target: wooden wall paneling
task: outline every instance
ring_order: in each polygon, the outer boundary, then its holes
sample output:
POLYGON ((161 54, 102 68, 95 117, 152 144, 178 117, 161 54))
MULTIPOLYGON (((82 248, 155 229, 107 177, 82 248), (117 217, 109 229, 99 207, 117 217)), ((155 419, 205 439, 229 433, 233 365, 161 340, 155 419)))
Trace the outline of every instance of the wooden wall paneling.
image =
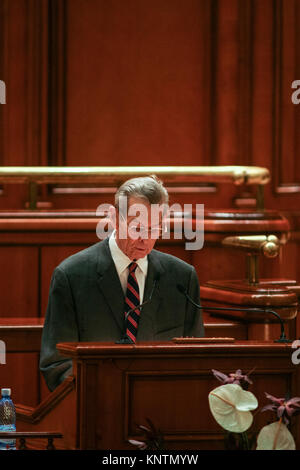
MULTIPOLYGON (((44 158, 46 153, 47 139, 46 99, 47 95, 47 50, 48 46, 47 31, 48 0, 17 0, 13 2, 5 0, 2 2, 3 26, 0 45, 2 59, 1 68, 1 78, 6 82, 7 94, 7 103, 1 107, 0 123, 2 139, 1 156, 1 164, 6 165, 36 165, 45 164, 44 158)), ((19 185, 5 185, 3 196, 0 200, 0 208, 23 208, 28 198, 28 191, 26 187, 19 185)))
POLYGON ((294 280, 300 279, 298 275, 298 262, 296 254, 297 250, 297 246, 295 242, 291 241, 284 245, 281 249, 278 257, 273 259, 261 259, 260 263, 260 267, 261 277, 284 278, 294 280))
MULTIPOLYGON (((28 16, 29 20, 28 33, 29 39, 28 68, 30 72, 28 81, 29 107, 29 114, 30 120, 28 132, 27 153, 27 160, 26 164, 35 166, 48 164, 49 142, 51 133, 51 129, 49 125, 49 101, 54 98, 49 93, 50 71, 52 70, 49 58, 49 46, 51 39, 49 29, 49 9, 52 3, 47 0, 30 0, 28 6, 29 14, 28 16)), ((44 184, 38 187, 38 198, 43 201, 47 201, 47 188, 44 184)), ((29 200, 28 193, 28 189, 27 187, 26 208, 29 200)))
POLYGON ((1 317, 29 317, 38 316, 38 310, 39 298, 37 286, 39 282, 38 247, 20 246, 0 246, 0 270, 2 274, 1 279, 1 287, 0 291, 1 299, 1 317))
MULTIPOLYGON (((25 74, 25 58, 26 54, 24 49, 26 33, 23 19, 26 15, 25 1, 19 0, 15 2, 11 2, 4 0, 1 6, 2 11, 1 52, 1 78, 6 82, 6 104, 1 106, 1 133, 3 137, 1 140, 1 164, 24 164, 24 145, 26 137, 24 97, 26 96, 26 86, 24 78, 25 74)), ((18 207, 24 196, 24 191, 19 187, 8 186, 10 187, 3 187, 3 191, 0 198, 0 207, 18 207)))
MULTIPOLYGON (((300 279, 300 268, 299 264, 300 254, 300 246, 299 241, 295 247, 294 258, 295 259, 297 260, 297 272, 296 279, 300 279)), ((300 319, 299 310, 298 313, 296 321, 296 336, 299 340, 300 336, 300 319)))
POLYGON ((149 160, 154 164, 174 164, 182 162, 183 157, 187 165, 209 161, 208 130, 206 120, 209 113, 208 91, 209 75, 209 48, 210 2, 167 0, 163 4, 158 0, 151 3, 125 0, 80 2, 72 0, 67 3, 67 33, 68 55, 67 84, 67 137, 66 164, 80 165, 87 162, 91 164, 142 165, 149 160))
MULTIPOLYGON (((0 2, 0 52, 1 50, 0 59, 0 79, 4 81, 5 83, 6 95, 7 93, 6 85, 7 81, 7 77, 4 72, 5 68, 5 64, 7 56, 5 53, 6 49, 5 45, 6 33, 6 26, 5 17, 7 14, 6 2, 0 2)), ((0 152, 1 164, 2 164, 4 149, 5 141, 4 137, 5 133, 4 130, 4 120, 5 112, 4 114, 5 107, 1 103, 0 110, 0 152)), ((3 194, 2 186, 0 189, 0 194, 3 194)))
MULTIPOLYGON (((241 79, 239 58, 240 48, 240 32, 239 23, 241 12, 239 0, 230 0, 226 2, 222 1, 217 1, 216 10, 216 14, 213 43, 215 43, 215 57, 212 57, 215 61, 214 71, 215 75, 214 82, 215 88, 213 92, 216 96, 213 110, 214 142, 213 146, 215 165, 225 165, 238 164, 240 156, 240 129, 239 112, 242 108, 239 96, 241 79)), ((238 189, 229 185, 221 185, 218 189, 217 199, 220 208, 232 207, 234 196, 235 198, 238 189)), ((242 191, 238 190, 238 194, 242 191)))
POLYGON ((238 156, 237 163, 244 165, 254 165, 252 151, 252 135, 253 113, 253 54, 254 4, 253 0, 240 0, 238 6, 238 12, 239 38, 238 42, 239 48, 238 54, 239 68, 238 111, 238 156))
POLYGON ((274 134, 273 165, 274 176, 273 181, 273 191, 283 197, 277 198, 281 201, 281 206, 291 209, 297 208, 299 201, 299 191, 300 193, 298 156, 299 150, 299 141, 297 130, 300 120, 300 109, 298 105, 293 104, 291 98, 293 90, 291 87, 292 82, 297 79, 300 71, 300 54, 297 46, 299 42, 300 5, 299 0, 293 0, 289 2, 285 2, 281 0, 275 0, 274 17, 274 38, 275 42, 274 59, 274 119, 273 130, 274 134))
POLYGON ((39 353, 18 353, 10 352, 6 354, 6 364, 0 364, 0 388, 4 388, 7 387, 12 389, 12 398, 15 403, 23 403, 28 406, 37 406, 41 399, 39 391, 39 374, 38 369, 39 353))
MULTIPOLYGON (((1 156, 3 164, 114 164, 169 163, 212 164, 245 163, 265 165, 273 171, 273 184, 266 188, 268 208, 297 209, 299 196, 299 166, 297 157, 299 146, 298 126, 300 107, 291 103, 291 84, 299 75, 299 34, 300 11, 299 0, 247 0, 165 1, 162 9, 161 2, 115 1, 43 0, 2 0, 1 5, 1 78, 7 83, 7 104, 0 109, 1 156)), ((48 198, 59 207, 69 203, 71 207, 97 206, 97 197, 91 195, 61 196, 48 194, 41 187, 41 200, 48 198)), ((238 190, 225 184, 214 194, 205 191, 198 197, 212 207, 229 207, 238 190)), ((27 188, 7 186, 0 200, 0 207, 23 207, 27 199, 27 188)))
MULTIPOLYGON (((238 4, 237 35, 237 43, 238 79, 238 88, 236 89, 237 97, 237 136, 238 140, 237 145, 237 156, 236 160, 230 162, 230 164, 251 165, 257 165, 257 161, 253 161, 253 79, 253 62, 254 58, 253 53, 255 7, 253 0, 239 0, 238 4)), ((236 194, 233 199, 233 206, 240 207, 256 207, 256 202, 255 198, 256 188, 243 185, 235 189, 236 194)))
MULTIPOLYGON (((273 69, 274 55, 273 51, 274 43, 273 20, 273 9, 274 3, 269 0, 254 0, 253 5, 253 43, 252 48, 253 54, 252 67, 253 82, 252 91, 253 109, 252 132, 252 157, 251 164, 261 165, 269 168, 271 172, 271 178, 274 178, 272 163, 272 137, 273 139, 272 118, 273 112, 272 105, 274 96, 273 91, 273 69)), ((270 197, 272 183, 265 189, 266 207, 271 209, 273 206, 270 197)))
MULTIPOLYGON (((17 247, 1 246, 0 251, 1 287, 0 291, 1 299, 1 317, 29 317, 38 315, 39 305, 39 280, 38 257, 38 248, 22 246, 17 247)), ((28 405, 36 406, 40 399, 39 391, 38 354, 34 352, 28 352, 24 353, 11 351, 6 353, 6 365, 0 365, 0 383, 1 387, 11 387, 14 400, 20 400, 28 405)))
POLYGON ((217 83, 218 61, 218 8, 219 0, 211 0, 210 3, 211 7, 210 22, 210 35, 209 39, 210 49, 210 102, 209 106, 210 108, 209 121, 210 149, 210 165, 217 165, 217 102, 218 98, 217 91, 217 83))
POLYGON ((239 4, 238 0, 231 0, 227 2, 222 1, 218 3, 218 13, 217 42, 218 46, 217 57, 217 77, 216 82, 217 104, 217 164, 222 165, 232 164, 238 161, 238 106, 239 102, 238 97, 239 82, 238 45, 239 31, 238 27, 239 9, 239 4))
MULTIPOLYGON (((0 254, 1 286, 0 292, 1 300, 1 317, 29 317, 38 316, 39 308, 39 256, 37 247, 19 246, 15 247, 7 246, 0 246, 0 254)), ((6 355, 6 365, 0 365, 0 386, 12 387, 14 399, 20 400, 29 405, 36 405, 40 399, 39 391, 38 354, 34 353, 8 352, 6 355)))
MULTIPOLYGON (((49 56, 48 83, 48 121, 49 125, 48 148, 48 152, 45 165, 53 165, 62 166, 66 165, 65 153, 66 147, 66 108, 67 90, 66 88, 67 78, 72 79, 71 77, 67 77, 67 50, 68 45, 67 41, 66 22, 66 0, 50 0, 48 14, 49 34, 48 48, 49 56)), ((79 4, 78 12, 79 16, 81 12, 81 7, 79 4)))
MULTIPOLYGON (((52 2, 50 20, 53 40, 50 46, 50 56, 55 66, 50 78, 53 84, 53 99, 49 103, 51 147, 49 158, 50 164, 144 164, 148 162, 155 164, 182 163, 183 158, 187 164, 217 164, 214 147, 216 140, 215 108, 216 98, 216 37, 218 4, 216 0, 200 2, 194 0, 184 3, 177 0, 164 2, 164 8, 158 0, 150 4, 117 0, 109 3, 101 1, 80 2, 67 0, 63 2, 52 2)), ((50 198, 55 207, 96 207, 102 196, 97 199, 93 190, 70 188, 67 194, 59 194, 64 190, 55 187, 50 198)), ((176 197, 184 201, 207 199, 212 206, 217 207, 218 203, 212 187, 203 187, 201 195, 179 192, 176 197)), ((223 188, 222 199, 228 201, 227 193, 234 194, 235 188, 229 186, 223 188)))
MULTIPOLYGON (((299 80, 300 74, 300 54, 298 46, 300 42, 300 33, 299 29, 300 19, 300 4, 299 0, 295 4, 295 19, 296 23, 295 28, 295 46, 294 50, 295 70, 295 75, 297 80, 299 80)), ((299 103, 294 110, 295 114, 295 133, 294 137, 295 141, 295 150, 296 154, 295 163, 295 173, 297 176, 297 180, 300 179, 300 169, 299 158, 297 158, 298 154, 299 156, 300 142, 299 132, 296 131, 299 129, 300 115, 299 103)), ((298 96, 299 98, 299 93, 298 96)))
POLYGON ((26 58, 27 54, 26 47, 26 25, 23 18, 26 18, 26 1, 19 0, 12 2, 5 0, 2 3, 3 21, 2 42, 1 46, 2 66, 2 78, 6 84, 6 105, 1 106, 3 134, 4 138, 2 145, 1 164, 24 164, 25 150, 24 145, 26 141, 26 109, 25 105, 26 99, 26 81, 24 80, 26 72, 26 58))
POLYGON ((27 0, 26 5, 26 32, 27 36, 26 41, 27 46, 26 63, 27 100, 26 107, 27 115, 26 149, 24 165, 35 166, 47 164, 48 124, 47 110, 48 100, 48 45, 49 41, 48 24, 48 4, 52 4, 47 0, 27 0))
POLYGON ((197 270, 200 285, 201 284, 210 280, 239 279, 245 279, 246 265, 245 255, 232 249, 228 249, 224 250, 224 248, 211 244, 206 244, 202 250, 196 251, 193 254, 193 264, 197 270), (235 261, 234 263, 229 261, 230 259, 235 261))
POLYGON ((218 99, 216 103, 216 115, 218 124, 217 139, 218 153, 217 164, 236 164, 247 165, 256 164, 252 158, 252 148, 253 68, 253 34, 254 2, 250 0, 236 0, 222 1, 218 2, 218 20, 216 33, 218 46, 217 57, 217 79, 216 90, 218 99))
MULTIPOLYGON (((109 164, 180 163, 201 164, 256 163, 263 153, 252 147, 261 133, 255 123, 258 116, 262 126, 272 113, 272 109, 261 107, 253 120, 252 113, 257 110, 254 98, 257 88, 265 86, 264 77, 260 79, 260 68, 265 67, 264 61, 257 62, 259 50, 265 50, 263 60, 272 56, 272 48, 268 50, 274 9, 271 1, 212 0, 183 2, 166 0, 163 9, 159 0, 150 4, 142 2, 90 0, 84 3, 78 0, 29 1, 19 0, 12 2, 4 0, 2 7, 5 12, 3 21, 2 44, 5 79, 9 84, 10 100, 0 125, 5 137, 6 164, 109 164)), ((75 208, 96 207, 98 200, 96 195, 77 193, 60 195, 40 189, 41 199, 61 208, 67 206, 75 208)), ((231 207, 233 198, 241 192, 229 185, 222 185, 215 194, 209 188, 197 197, 211 207, 231 207)), ((8 188, 9 197, 0 198, 0 207, 23 206, 27 199, 27 188, 8 188)), ((298 15, 298 2, 293 2, 298 15)), ((197 198, 185 193, 184 198, 197 198)), ((270 155, 267 151, 261 163, 270 155)))

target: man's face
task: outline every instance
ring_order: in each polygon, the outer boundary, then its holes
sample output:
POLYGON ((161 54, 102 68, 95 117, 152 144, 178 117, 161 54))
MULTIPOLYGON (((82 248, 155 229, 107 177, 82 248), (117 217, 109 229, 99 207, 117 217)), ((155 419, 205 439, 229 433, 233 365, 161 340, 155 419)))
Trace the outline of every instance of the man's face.
POLYGON ((156 205, 151 205, 142 199, 131 197, 127 202, 128 206, 127 215, 123 215, 123 211, 116 210, 116 220, 115 224, 116 230, 116 240, 119 247, 131 260, 137 260, 149 254, 153 248, 161 230, 162 224, 162 218, 161 213, 156 205))

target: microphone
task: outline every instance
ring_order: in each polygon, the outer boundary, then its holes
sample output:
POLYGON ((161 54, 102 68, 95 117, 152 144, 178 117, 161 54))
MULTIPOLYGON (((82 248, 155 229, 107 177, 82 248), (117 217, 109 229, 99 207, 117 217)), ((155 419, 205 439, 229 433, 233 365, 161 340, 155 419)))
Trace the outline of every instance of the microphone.
POLYGON ((254 307, 250 308, 245 308, 223 307, 210 307, 202 306, 194 302, 187 292, 183 285, 177 283, 177 289, 183 294, 184 294, 188 301, 192 303, 196 308, 203 310, 208 310, 213 311, 217 310, 222 311, 242 311, 246 312, 265 313, 269 313, 274 315, 278 319, 281 326, 281 334, 279 339, 273 341, 275 342, 284 343, 288 343, 293 341, 286 338, 285 332, 284 323, 280 315, 276 312, 272 310, 268 309, 263 309, 254 307))
POLYGON ((157 284, 159 281, 160 277, 160 273, 157 273, 155 276, 152 288, 150 294, 149 298, 135 307, 126 312, 125 317, 125 330, 121 339, 117 341, 116 340, 116 344, 134 344, 132 340, 126 334, 126 323, 129 315, 133 312, 137 310, 141 310, 142 307, 150 302, 152 299, 153 294, 157 284))

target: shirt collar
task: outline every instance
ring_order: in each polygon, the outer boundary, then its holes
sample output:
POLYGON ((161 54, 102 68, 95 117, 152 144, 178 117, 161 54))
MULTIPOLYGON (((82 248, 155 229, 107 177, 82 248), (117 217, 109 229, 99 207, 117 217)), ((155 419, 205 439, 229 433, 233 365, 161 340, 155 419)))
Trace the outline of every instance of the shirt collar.
MULTIPOLYGON (((113 260, 115 264, 118 274, 122 274, 124 270, 128 268, 129 264, 133 261, 119 248, 115 238, 116 230, 114 230, 109 238, 109 246, 113 260)), ((138 266, 146 277, 147 274, 148 266, 148 259, 147 254, 146 256, 137 260, 136 262, 138 266)))

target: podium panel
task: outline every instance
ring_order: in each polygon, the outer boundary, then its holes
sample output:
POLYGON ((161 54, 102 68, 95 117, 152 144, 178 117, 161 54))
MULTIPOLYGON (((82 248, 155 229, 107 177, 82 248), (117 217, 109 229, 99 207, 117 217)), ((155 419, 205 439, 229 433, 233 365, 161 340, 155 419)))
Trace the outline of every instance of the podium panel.
MULTIPOLYGON (((291 345, 267 342, 237 341, 231 344, 197 344, 149 343, 134 345, 118 345, 111 343, 64 343, 57 346, 61 353, 72 357, 74 366, 74 377, 67 378, 47 399, 47 404, 41 404, 34 410, 17 405, 18 419, 18 430, 42 430, 62 432, 65 437, 56 444, 69 449, 134 449, 128 439, 142 439, 137 425, 146 425, 148 417, 163 434, 166 450, 177 449, 224 449, 223 430, 215 421, 208 408, 208 393, 220 384, 210 371, 215 368, 227 374, 241 368, 246 373, 252 371, 251 376, 253 383, 250 389, 257 397, 260 408, 267 404, 264 392, 279 397, 300 395, 299 369, 291 361, 292 350, 291 345)), ((270 412, 263 413, 257 412, 252 429, 259 429, 273 419, 270 412)), ((291 430, 299 447, 299 433, 296 428, 291 430)))

